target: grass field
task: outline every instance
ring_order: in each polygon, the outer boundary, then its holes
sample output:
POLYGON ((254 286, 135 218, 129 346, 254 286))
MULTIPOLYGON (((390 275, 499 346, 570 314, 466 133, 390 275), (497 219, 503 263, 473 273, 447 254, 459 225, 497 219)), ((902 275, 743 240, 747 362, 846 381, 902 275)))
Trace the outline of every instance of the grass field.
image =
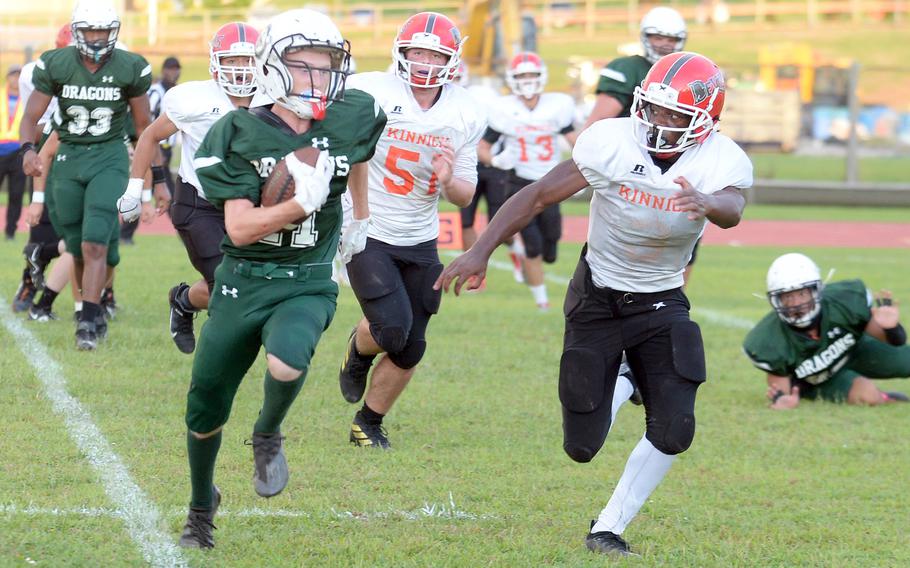
MULTIPOLYGON (((442 311, 429 328, 429 353, 387 422, 395 450, 385 453, 359 450, 347 445, 348 423, 355 409, 340 398, 336 377, 345 339, 360 313, 349 289, 342 290, 334 323, 322 338, 305 386, 283 428, 292 478, 286 492, 268 501, 257 497, 251 487, 252 452, 242 443, 249 435, 261 401, 262 358, 246 376, 225 433, 216 479, 224 495, 213 552, 186 552, 155 545, 154 534, 175 542, 184 518, 189 490, 184 441, 183 407, 193 358, 178 353, 167 335, 167 288, 193 276, 177 238, 138 235, 136 247, 125 248, 116 286, 121 309, 105 343, 96 353, 75 352, 68 293, 57 302, 63 320, 43 325, 26 322, 2 308, 0 398, 5 401, 5 435, 0 442, 0 566, 138 566, 150 557, 197 566, 604 566, 609 560, 588 554, 581 539, 606 501, 630 451, 643 432, 643 410, 626 404, 600 455, 589 465, 574 464, 563 454, 556 384, 562 329, 560 309, 537 314, 526 289, 512 282, 510 273, 492 268, 486 292, 444 300, 442 311), (101 477, 72 439, 86 436, 86 419, 107 442, 82 449, 89 456, 118 456, 124 475, 101 477), (63 395, 44 386, 59 381, 86 413, 75 420, 72 406, 59 415, 51 403, 63 395), (160 519, 136 530, 138 493, 128 491, 131 480, 160 519), (29 353, 44 371, 37 374, 24 353, 29 353)), ((628 563, 637 566, 910 566, 906 535, 910 458, 905 454, 908 406, 867 409, 808 402, 792 413, 766 410, 762 375, 752 369, 738 349, 746 328, 769 308, 751 293, 762 293, 765 268, 783 249, 703 247, 688 291, 706 343, 710 379, 699 392, 697 437, 624 535, 644 557, 628 563)), ((907 250, 808 249, 824 271, 836 266, 838 278, 862 277, 871 288, 890 287, 898 299, 910 298, 907 250)), ((0 243, 0 297, 10 298, 18 281, 21 243, 0 243)), ((552 272, 551 295, 559 302, 580 245, 564 245, 552 272)), ((910 392, 909 381, 890 381, 888 388, 910 392)), ((771 207, 763 215, 780 217, 771 207)))

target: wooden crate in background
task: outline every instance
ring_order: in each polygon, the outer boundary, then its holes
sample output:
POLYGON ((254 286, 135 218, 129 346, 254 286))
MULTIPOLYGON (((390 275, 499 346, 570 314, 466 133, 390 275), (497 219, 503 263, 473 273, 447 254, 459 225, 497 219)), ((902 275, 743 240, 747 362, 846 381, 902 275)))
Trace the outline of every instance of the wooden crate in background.
POLYGON ((726 93, 726 99, 720 122, 720 131, 740 144, 748 144, 776 146, 785 151, 792 151, 797 145, 800 129, 800 112, 801 108, 798 90, 762 92, 742 89, 729 89, 726 93))

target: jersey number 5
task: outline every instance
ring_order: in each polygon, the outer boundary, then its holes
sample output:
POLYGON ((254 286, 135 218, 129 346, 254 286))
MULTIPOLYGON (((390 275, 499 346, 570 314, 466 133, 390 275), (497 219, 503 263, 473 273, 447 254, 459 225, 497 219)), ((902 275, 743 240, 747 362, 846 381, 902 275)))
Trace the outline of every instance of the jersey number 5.
MULTIPOLYGON (((409 171, 399 166, 399 162, 410 162, 414 164, 419 163, 421 153, 395 146, 391 146, 385 162, 385 167, 388 171, 402 180, 400 184, 388 177, 384 177, 383 184, 388 192, 399 195, 406 195, 413 191, 415 180, 414 175, 409 171)), ((429 181, 428 195, 432 195, 437 191, 438 183, 438 178, 434 171, 429 181)))

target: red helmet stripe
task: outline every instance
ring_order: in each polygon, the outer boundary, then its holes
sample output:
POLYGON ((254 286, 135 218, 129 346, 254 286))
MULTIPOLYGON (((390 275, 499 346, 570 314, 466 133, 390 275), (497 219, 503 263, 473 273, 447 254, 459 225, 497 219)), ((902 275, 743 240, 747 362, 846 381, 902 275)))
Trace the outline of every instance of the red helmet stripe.
POLYGON ((668 70, 661 83, 669 86, 676 75, 688 61, 695 57, 695 53, 686 53, 679 57, 668 70))

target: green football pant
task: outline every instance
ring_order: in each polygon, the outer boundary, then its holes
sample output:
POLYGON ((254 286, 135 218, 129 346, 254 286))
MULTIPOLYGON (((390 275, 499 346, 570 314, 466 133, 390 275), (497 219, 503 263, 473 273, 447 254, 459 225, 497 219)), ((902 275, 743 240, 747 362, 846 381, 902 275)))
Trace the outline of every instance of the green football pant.
MULTIPOLYGON (((215 282, 209 305, 209 317, 201 331, 193 366, 191 383, 187 397, 186 424, 191 432, 208 433, 225 424, 229 417, 234 397, 244 376, 257 357, 260 347, 292 368, 306 372, 321 334, 329 327, 335 312, 338 287, 331 279, 331 264, 319 265, 316 275, 302 279, 299 275, 308 271, 297 271, 298 278, 267 278, 240 274, 252 264, 226 255, 215 273, 215 282)), ((299 268, 280 266, 278 272, 288 268, 299 268)))
MULTIPOLYGON (((116 140, 107 143, 87 145, 61 144, 54 160, 52 198, 48 201, 49 213, 56 229, 65 241, 67 250, 77 258, 82 256, 81 245, 83 241, 105 245, 109 245, 113 235, 119 228, 116 201, 122 195, 128 180, 128 152, 122 141, 116 140)), ((108 264, 115 265, 117 259, 108 258, 108 264)))
POLYGON ((868 335, 864 334, 859 341, 843 368, 826 381, 820 385, 807 387, 800 395, 810 399, 821 398, 828 401, 841 402, 846 400, 855 379, 860 376, 872 379, 910 378, 910 345, 893 346, 868 335))

